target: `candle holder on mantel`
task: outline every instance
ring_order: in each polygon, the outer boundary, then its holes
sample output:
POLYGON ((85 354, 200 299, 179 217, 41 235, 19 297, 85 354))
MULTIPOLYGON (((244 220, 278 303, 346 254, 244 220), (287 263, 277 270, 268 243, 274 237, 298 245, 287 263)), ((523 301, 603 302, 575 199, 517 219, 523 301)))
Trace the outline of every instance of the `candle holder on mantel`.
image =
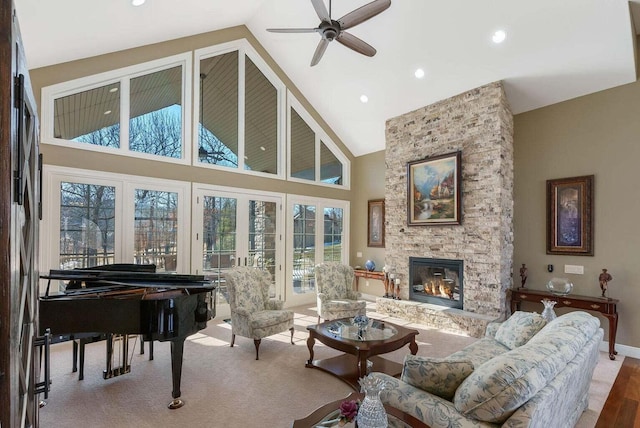
POLYGON ((401 300, 400 297, 400 278, 396 278, 394 279, 395 285, 394 289, 395 289, 393 298, 396 300, 401 300))
POLYGON ((395 274, 393 272, 393 268, 387 265, 383 266, 384 277, 383 281, 384 289, 384 296, 382 297, 388 298, 392 297, 393 291, 393 279, 395 278, 395 274))

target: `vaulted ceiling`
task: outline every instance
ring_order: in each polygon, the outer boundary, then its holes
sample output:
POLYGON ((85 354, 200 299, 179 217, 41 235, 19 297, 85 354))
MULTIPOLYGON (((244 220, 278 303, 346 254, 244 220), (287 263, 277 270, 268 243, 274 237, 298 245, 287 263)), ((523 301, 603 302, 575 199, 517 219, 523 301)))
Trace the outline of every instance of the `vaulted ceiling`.
MULTIPOLYGON (((278 34, 267 32, 267 28, 315 28, 320 22, 310 0, 148 0, 142 6, 132 7, 130 0, 15 0, 29 68, 35 68, 238 25, 246 25, 355 156, 385 149, 385 120, 493 81, 503 80, 513 112, 519 113, 635 81, 636 75, 634 13, 638 15, 638 2, 622 0, 540 0, 527 2, 508 0, 450 0, 437 2, 422 0, 393 0, 389 9, 348 31, 376 48, 377 54, 372 57, 363 56, 333 41, 318 65, 311 67, 310 62, 320 38, 318 33, 278 34), (499 44, 492 42, 492 36, 499 29, 506 33, 506 40, 499 44), (426 72, 420 80, 413 74, 420 67, 426 72), (369 102, 361 103, 360 95, 367 95, 369 102)), ((370 0, 335 0, 330 15, 336 19, 365 4, 370 0)))

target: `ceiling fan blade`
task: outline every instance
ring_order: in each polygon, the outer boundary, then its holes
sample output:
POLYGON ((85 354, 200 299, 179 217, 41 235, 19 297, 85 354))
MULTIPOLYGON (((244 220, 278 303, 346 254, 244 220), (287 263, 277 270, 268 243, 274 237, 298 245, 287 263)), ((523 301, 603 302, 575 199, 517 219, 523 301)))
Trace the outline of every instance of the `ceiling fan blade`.
POLYGON ((267 31, 275 33, 310 33, 318 31, 318 29, 316 28, 270 28, 272 29, 267 29, 267 31))
POLYGON ((323 55, 329 43, 329 41, 325 39, 321 39, 315 51, 311 62, 311 66, 315 66, 319 62, 323 55))
POLYGON ((374 56, 377 52, 376 49, 357 37, 347 32, 342 31, 336 39, 339 43, 357 52, 370 57, 374 56))
POLYGON ((324 0, 311 0, 313 6, 317 14, 321 21, 324 21, 331 22, 330 14, 329 13, 324 3, 324 0))
POLYGON ((391 0, 375 0, 345 15, 341 18, 337 20, 343 30, 348 29, 365 21, 375 16, 390 7, 391 3, 391 0))

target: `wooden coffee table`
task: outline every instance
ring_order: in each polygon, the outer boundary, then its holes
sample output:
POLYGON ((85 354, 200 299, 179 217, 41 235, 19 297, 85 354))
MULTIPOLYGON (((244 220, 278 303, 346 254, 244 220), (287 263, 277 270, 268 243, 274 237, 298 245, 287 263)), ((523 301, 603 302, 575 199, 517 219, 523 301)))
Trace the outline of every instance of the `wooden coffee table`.
MULTIPOLYGON (((317 409, 305 418, 296 420, 292 423, 292 428, 313 428, 319 425, 330 427, 329 420, 333 420, 339 417, 339 409, 342 402, 349 400, 363 400, 364 394, 355 392, 346 397, 324 405, 317 409), (325 425, 320 424, 325 423, 325 425)), ((385 409, 388 416, 390 428, 430 428, 426 424, 413 416, 391 406, 385 405, 385 409)))
POLYGON ((415 338, 419 331, 378 320, 370 320, 369 325, 364 331, 360 331, 358 327, 352 324, 351 317, 308 326, 309 336, 307 341, 310 357, 305 366, 311 368, 319 368, 332 374, 344 381, 357 391, 361 390, 357 380, 363 377, 368 373, 367 361, 373 363, 371 371, 381 372, 394 376, 399 376, 402 370, 402 365, 377 356, 386 353, 399 349, 408 344, 411 354, 416 355, 418 348, 415 338), (316 339, 327 346, 346 353, 335 357, 321 360, 314 360, 314 353, 313 349, 316 339))

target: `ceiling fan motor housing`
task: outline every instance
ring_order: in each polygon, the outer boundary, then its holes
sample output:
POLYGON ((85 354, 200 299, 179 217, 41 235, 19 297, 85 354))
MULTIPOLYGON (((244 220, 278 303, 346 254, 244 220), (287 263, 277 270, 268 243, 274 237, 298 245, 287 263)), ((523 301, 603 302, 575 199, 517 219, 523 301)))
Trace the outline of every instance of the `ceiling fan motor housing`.
POLYGON ((341 30, 340 24, 337 21, 333 20, 330 22, 324 21, 319 25, 319 29, 321 33, 323 38, 329 41, 332 41, 340 34, 341 30))

